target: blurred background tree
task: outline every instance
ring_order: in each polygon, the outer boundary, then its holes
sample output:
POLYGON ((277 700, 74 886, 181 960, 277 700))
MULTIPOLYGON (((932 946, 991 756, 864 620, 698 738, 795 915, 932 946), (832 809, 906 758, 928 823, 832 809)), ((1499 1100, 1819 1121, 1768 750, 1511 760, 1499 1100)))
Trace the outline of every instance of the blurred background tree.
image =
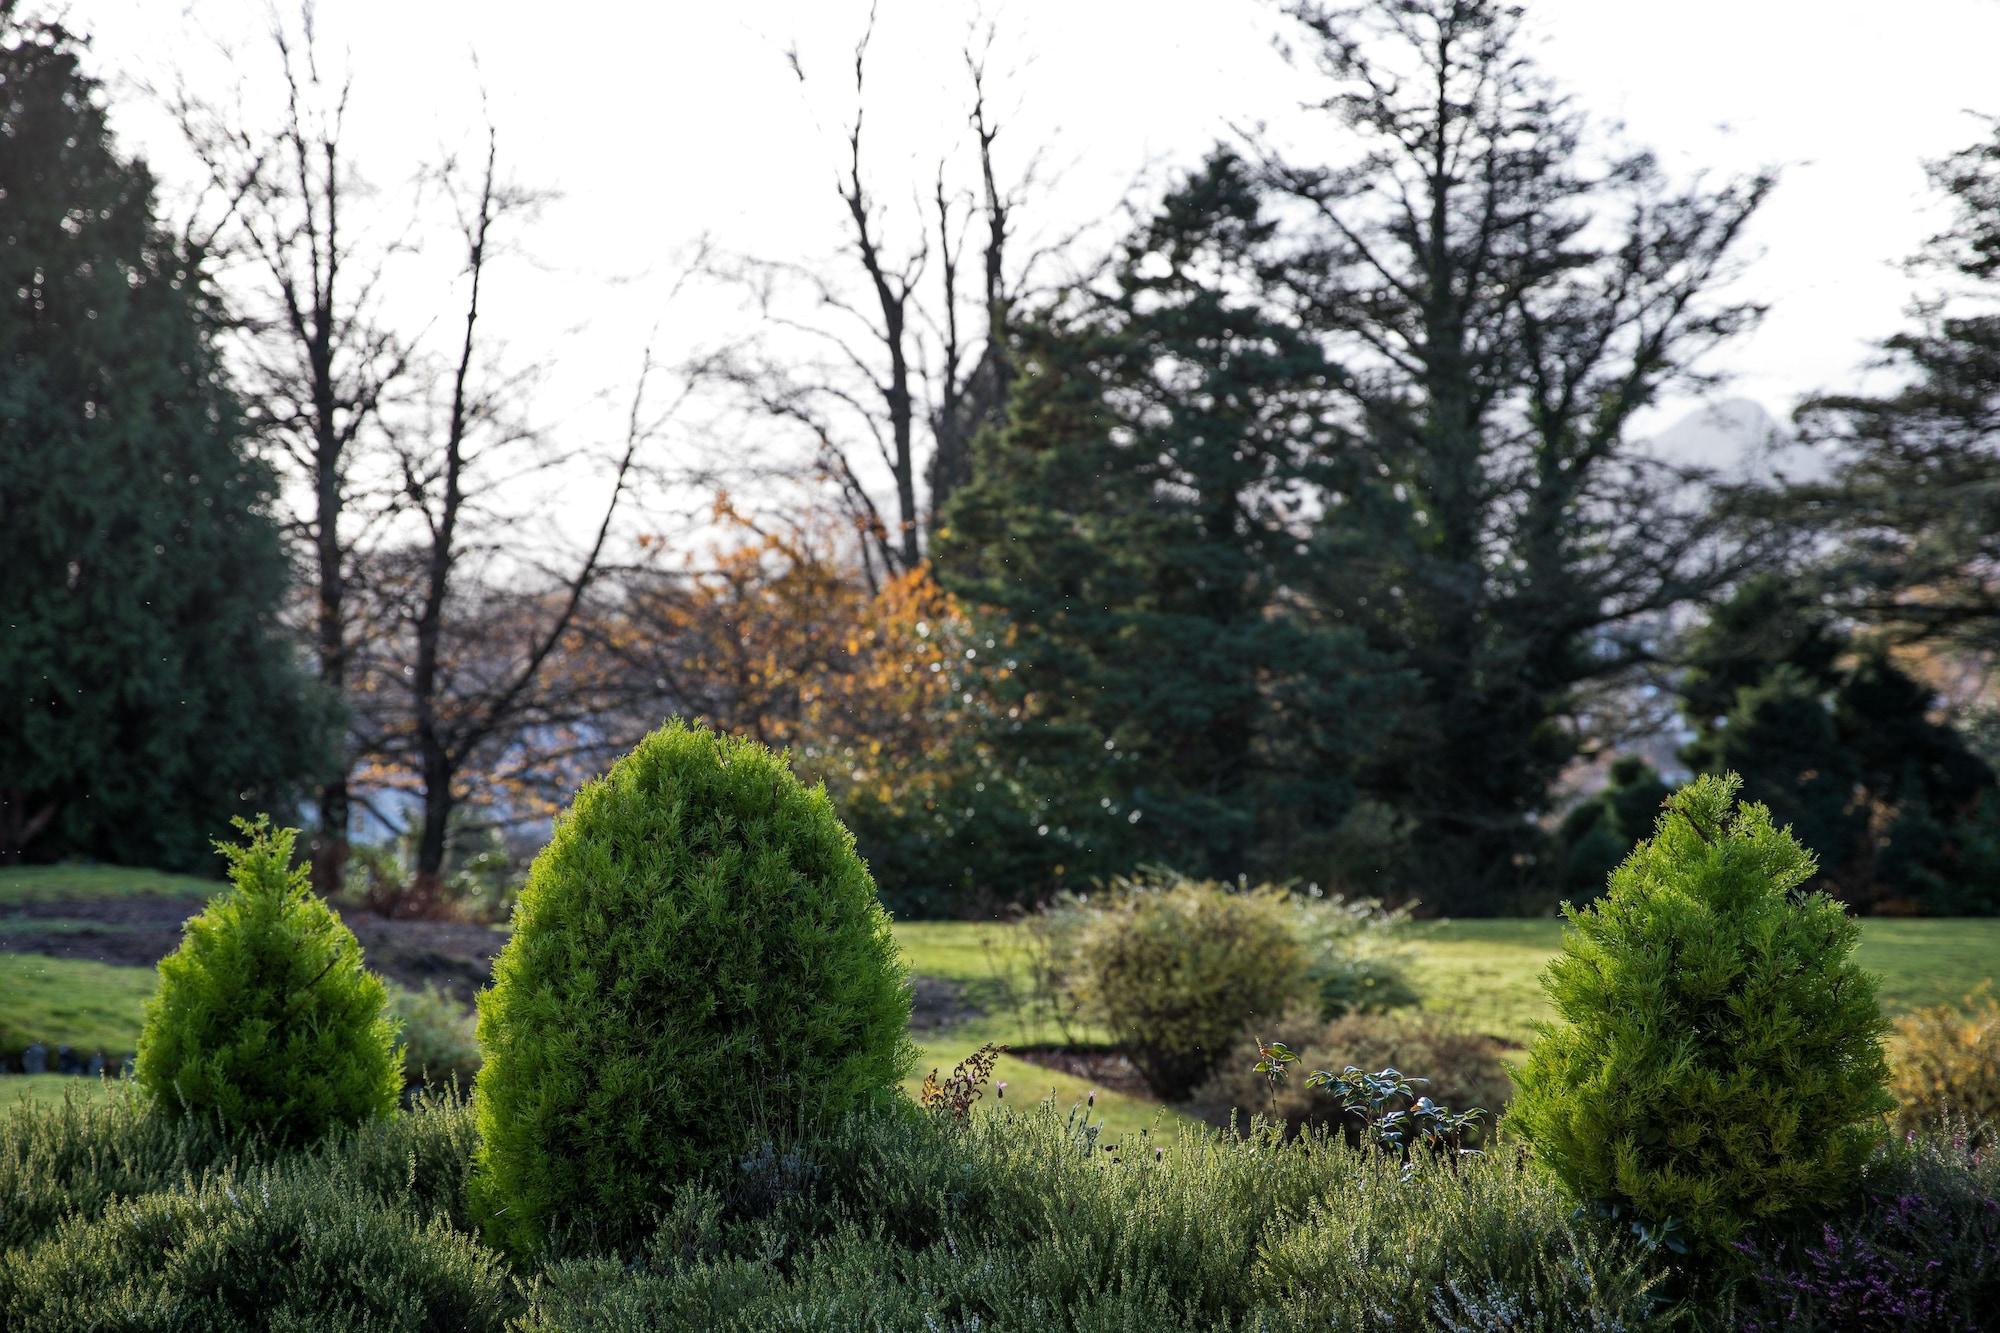
POLYGON ((213 870, 209 845, 235 814, 287 809, 324 760, 332 708, 301 668, 299 645, 281 622, 292 578, 273 509, 274 478, 252 455, 243 410, 212 343, 213 307, 202 254, 179 243, 156 218, 153 179, 143 163, 120 156, 107 128, 98 84, 79 69, 80 40, 59 24, 17 19, 11 2, 0 13, 0 291, 0 506, 0 683, 0 860, 85 855, 145 866, 213 870))

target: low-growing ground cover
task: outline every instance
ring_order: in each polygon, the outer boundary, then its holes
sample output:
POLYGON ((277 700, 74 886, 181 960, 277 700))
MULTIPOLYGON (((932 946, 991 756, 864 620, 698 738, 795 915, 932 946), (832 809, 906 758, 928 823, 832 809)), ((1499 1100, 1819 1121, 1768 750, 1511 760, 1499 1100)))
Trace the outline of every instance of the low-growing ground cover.
POLYGON ((1314 1328, 1591 1330, 1909 1327, 1854 1321, 1888 1300, 1927 1315, 1923 1327, 1973 1329, 2000 1291, 2000 1228, 1987 1219, 2000 1184, 2000 1161, 1975 1161, 1943 1139, 1884 1143, 1855 1207, 1819 1223, 1760 1234, 1752 1252, 1697 1266, 1610 1218, 1580 1212, 1549 1176, 1508 1152, 1406 1170, 1394 1157, 1326 1141, 1235 1140, 1176 1126, 1105 1151, 1105 1139, 1060 1106, 1008 1109, 960 1126, 916 1113, 856 1115, 808 1143, 785 1144, 676 1189, 646 1241, 616 1250, 573 1235, 533 1258, 509 1262, 477 1237, 467 1196, 475 1138, 466 1108, 432 1100, 291 1153, 151 1116, 116 1092, 108 1100, 0 1112, 0 1169, 11 1203, 0 1219, 0 1326, 69 1329, 556 1329, 1281 1330, 1314 1328))

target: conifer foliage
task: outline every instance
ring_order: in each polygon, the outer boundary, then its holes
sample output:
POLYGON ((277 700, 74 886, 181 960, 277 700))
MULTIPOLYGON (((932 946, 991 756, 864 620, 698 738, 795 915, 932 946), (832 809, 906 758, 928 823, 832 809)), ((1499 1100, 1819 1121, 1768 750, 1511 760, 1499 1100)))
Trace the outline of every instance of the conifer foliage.
POLYGON ((243 405, 229 384, 212 334, 218 318, 201 261, 157 222, 151 174, 116 150, 97 84, 81 70, 81 41, 58 24, 30 21, 0 1, 0 571, 0 861, 78 856, 184 871, 207 863, 207 842, 232 816, 279 808, 322 762, 328 706, 301 672, 280 621, 289 575, 269 470, 254 457, 243 405))
POLYGON ((1839 1200, 1855 1183, 1891 1104, 1881 1040, 1886 1031, 1871 977, 1852 960, 1859 927, 1832 898, 1795 892, 1814 872, 1814 858, 1758 804, 1735 802, 1740 781, 1733 775, 1700 777, 1672 797, 1654 835, 1613 873, 1606 897, 1586 909, 1567 909, 1571 928, 1544 981, 1563 1023, 1544 1029, 1522 1070, 1508 1124, 1570 1188, 1588 1202, 1630 1208, 1650 1224, 1675 1223, 1698 1243, 1727 1243, 1752 1224, 1839 1200))
POLYGON ((136 1065, 137 1080, 153 1102, 168 1114, 210 1116, 285 1143, 309 1141, 336 1125, 357 1123, 395 1109, 403 1086, 402 1052, 396 1043, 383 982, 364 967, 360 943, 332 909, 309 889, 306 868, 292 866, 296 830, 274 829, 263 818, 236 823, 246 840, 240 845, 217 844, 227 861, 233 886, 187 923, 183 944, 159 965, 160 987, 149 1004, 136 1065))
POLYGON ((481 1136, 477 1203, 489 1237, 518 1254, 535 1250, 560 1223, 617 1243, 644 1234, 673 1185, 746 1156, 775 1134, 806 1127, 893 1090, 914 1062, 906 1034, 911 991, 873 881, 821 788, 807 789, 768 748, 676 722, 648 736, 600 780, 584 787, 530 872, 492 988, 480 996, 479 1040, 484 1058, 473 1097, 481 1136))

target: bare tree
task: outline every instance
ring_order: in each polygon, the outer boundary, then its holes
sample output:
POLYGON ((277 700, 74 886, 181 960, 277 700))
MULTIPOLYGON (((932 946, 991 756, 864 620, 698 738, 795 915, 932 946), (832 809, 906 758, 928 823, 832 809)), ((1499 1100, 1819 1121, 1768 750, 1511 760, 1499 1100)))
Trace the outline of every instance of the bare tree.
MULTIPOLYGON (((868 59, 877 20, 873 8, 851 62, 855 108, 843 134, 846 152, 835 182, 853 267, 844 277, 832 268, 739 256, 714 272, 749 291, 764 322, 822 350, 821 357, 779 357, 766 345, 752 345, 717 363, 716 375, 738 389, 753 412, 796 428, 811 444, 814 473, 829 482, 861 541, 868 580, 913 568, 923 560, 925 536, 954 490, 970 476, 972 439, 1003 410, 1010 374, 1007 361, 1008 324, 1025 295, 1030 271, 1067 242, 1044 246, 1019 265, 1009 256, 1017 212, 1034 189, 1037 164, 1032 158, 1012 185, 1003 185, 994 154, 1002 128, 989 100, 988 62, 997 30, 989 23, 970 36, 963 53, 973 98, 968 116, 978 177, 977 189, 957 187, 943 160, 920 203, 924 219, 905 242, 896 242, 887 192, 868 167, 868 59), (869 478, 880 466, 894 497, 878 502, 869 478), (977 243, 978 273, 966 273, 977 243)), ((801 83, 810 81, 795 49, 787 56, 801 83)))
MULTIPOLYGON (((385 240, 351 224, 351 204, 366 192, 342 141, 352 81, 323 74, 311 6, 302 5, 296 33, 274 12, 270 31, 284 88, 283 109, 274 127, 250 125, 239 106, 225 109, 180 90, 169 103, 209 179, 186 228, 190 251, 223 270, 235 359, 255 427, 303 501, 290 523, 307 556, 313 589, 312 640, 319 677, 337 697, 349 689, 354 642, 354 581, 358 555, 394 510, 393 489, 378 486, 370 468, 386 402, 410 367, 409 346, 381 320, 377 293, 401 238, 385 240)), ((315 883, 324 891, 342 882, 349 835, 353 749, 344 743, 318 791, 318 826, 312 848, 315 883)))

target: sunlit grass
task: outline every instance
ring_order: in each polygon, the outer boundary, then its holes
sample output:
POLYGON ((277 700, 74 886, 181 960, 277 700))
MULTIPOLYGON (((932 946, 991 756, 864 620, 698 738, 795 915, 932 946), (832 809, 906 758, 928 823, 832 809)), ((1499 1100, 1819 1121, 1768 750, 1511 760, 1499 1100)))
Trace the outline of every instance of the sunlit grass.
POLYGON ((63 1043, 80 1052, 132 1053, 142 1027, 144 1002, 154 991, 156 979, 153 969, 116 966, 89 961, 0 953, 0 1053, 13 1056, 38 1041, 53 1049, 63 1043))
POLYGON ((170 896, 202 901, 223 887, 219 880, 148 870, 93 864, 85 865, 25 866, 0 869, 0 907, 77 898, 121 898, 137 896, 170 896))

